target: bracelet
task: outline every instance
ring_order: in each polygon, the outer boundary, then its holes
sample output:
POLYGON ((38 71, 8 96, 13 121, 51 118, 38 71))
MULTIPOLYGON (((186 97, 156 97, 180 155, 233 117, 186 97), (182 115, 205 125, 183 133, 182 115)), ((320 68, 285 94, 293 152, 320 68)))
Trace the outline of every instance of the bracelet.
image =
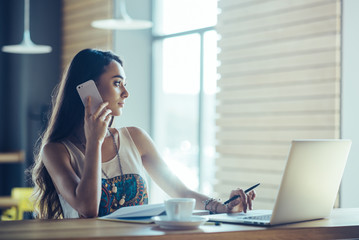
POLYGON ((208 204, 213 201, 215 201, 215 199, 214 198, 210 198, 204 201, 201 202, 204 204, 204 209, 206 210, 210 210, 208 209, 207 208, 208 204))

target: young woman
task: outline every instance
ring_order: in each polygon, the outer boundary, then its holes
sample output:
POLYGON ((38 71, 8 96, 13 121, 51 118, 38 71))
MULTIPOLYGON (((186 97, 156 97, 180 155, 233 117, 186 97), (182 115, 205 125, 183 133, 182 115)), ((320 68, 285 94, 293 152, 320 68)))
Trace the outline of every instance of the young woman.
POLYGON ((130 127, 118 129, 110 127, 114 116, 120 116, 126 100, 129 96, 126 86, 126 78, 122 62, 119 58, 111 52, 92 49, 86 49, 81 51, 74 57, 64 78, 59 86, 53 102, 52 112, 48 126, 41 139, 32 174, 35 190, 37 213, 37 218, 70 218, 103 216, 112 212, 121 207, 148 204, 147 186, 145 178, 145 170, 153 178, 162 189, 172 197, 181 197, 196 198, 196 209, 206 209, 216 213, 245 211, 252 208, 252 201, 255 197, 254 190, 245 195, 242 189, 233 190, 229 196, 240 195, 241 197, 225 205, 209 197, 190 190, 172 173, 162 159, 153 142, 146 132, 136 127, 130 127), (76 86, 90 79, 94 80, 104 101, 93 114, 90 110, 92 105, 91 97, 87 99, 85 108, 76 90, 76 86))

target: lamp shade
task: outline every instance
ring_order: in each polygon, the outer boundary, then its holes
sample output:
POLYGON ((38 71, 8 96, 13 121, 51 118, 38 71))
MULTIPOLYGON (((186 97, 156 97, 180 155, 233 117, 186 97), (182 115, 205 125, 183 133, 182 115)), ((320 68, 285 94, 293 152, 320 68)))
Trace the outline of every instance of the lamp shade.
POLYGON ((119 9, 120 15, 118 18, 110 19, 105 19, 93 21, 91 24, 92 27, 101 29, 114 30, 136 30, 150 28, 152 27, 152 22, 144 20, 135 20, 130 17, 127 13, 126 7, 125 0, 119 0, 119 9))
POLYGON ((4 52, 20 54, 41 54, 48 53, 52 51, 52 47, 44 45, 38 45, 34 44, 31 40, 29 26, 30 15, 29 8, 29 0, 25 0, 24 3, 24 30, 23 39, 21 43, 16 45, 7 45, 2 47, 2 51, 4 52))
POLYGON ((20 54, 41 54, 48 53, 52 51, 52 47, 51 46, 41 45, 37 45, 32 42, 30 38, 30 32, 25 30, 23 40, 20 44, 3 46, 2 49, 3 52, 13 53, 20 54))
POLYGON ((101 20, 92 21, 91 26, 95 28, 113 30, 136 30, 150 28, 152 27, 152 23, 148 21, 140 20, 134 20, 114 19, 105 19, 101 20))

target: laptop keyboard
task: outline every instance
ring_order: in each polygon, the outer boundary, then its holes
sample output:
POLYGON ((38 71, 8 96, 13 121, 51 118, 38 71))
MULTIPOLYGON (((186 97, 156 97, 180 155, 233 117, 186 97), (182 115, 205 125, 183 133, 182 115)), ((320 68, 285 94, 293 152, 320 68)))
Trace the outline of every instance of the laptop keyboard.
POLYGON ((262 215, 252 216, 242 217, 242 219, 256 220, 269 221, 271 217, 271 214, 267 214, 269 215, 262 215))

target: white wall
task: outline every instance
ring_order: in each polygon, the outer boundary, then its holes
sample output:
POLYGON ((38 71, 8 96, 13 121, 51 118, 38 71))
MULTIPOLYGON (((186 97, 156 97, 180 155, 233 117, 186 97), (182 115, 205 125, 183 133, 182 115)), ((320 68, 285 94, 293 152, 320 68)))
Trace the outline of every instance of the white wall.
MULTIPOLYGON (((123 115, 116 119, 116 126, 134 126, 143 128, 146 131, 150 133, 151 119, 151 71, 152 49, 152 29, 146 29, 144 30, 129 30, 125 31, 116 30, 114 36, 114 49, 124 62, 124 67, 128 81, 127 82, 127 88, 130 94, 129 98, 126 101, 125 107, 123 111, 123 115)), ((152 0, 127 0, 126 3, 128 15, 134 19, 151 20, 152 6, 152 0)), ((118 14, 119 7, 115 7, 115 14, 118 14)), ((119 3, 116 1, 115 6, 119 3)))
POLYGON ((352 146, 342 183, 341 192, 341 207, 359 207, 359 192, 358 188, 359 180, 359 102, 359 33, 358 29, 359 17, 359 0, 343 0, 343 21, 342 54, 342 123, 341 127, 342 133, 342 138, 352 139, 352 146))

